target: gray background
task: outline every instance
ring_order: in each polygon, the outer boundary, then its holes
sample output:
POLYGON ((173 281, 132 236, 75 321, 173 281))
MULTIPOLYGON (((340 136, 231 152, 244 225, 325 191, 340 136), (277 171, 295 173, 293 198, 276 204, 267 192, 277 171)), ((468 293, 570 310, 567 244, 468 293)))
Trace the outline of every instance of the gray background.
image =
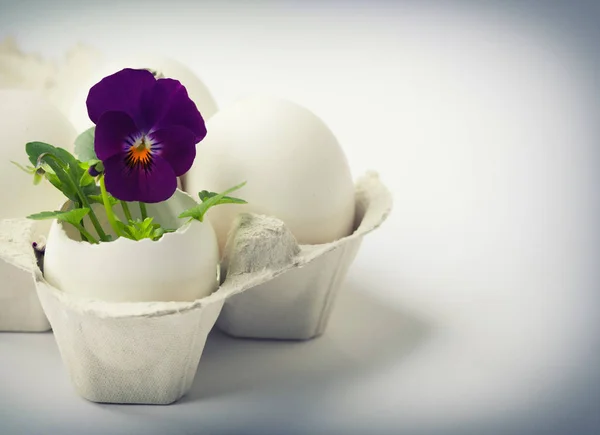
POLYGON ((97 47, 110 57, 152 49, 185 62, 204 80, 222 107, 249 92, 269 93, 297 101, 319 114, 339 137, 356 176, 370 168, 378 169, 395 196, 395 212, 383 228, 365 240, 324 336, 305 344, 234 340, 214 331, 209 339, 191 393, 172 407, 96 405, 75 396, 50 334, 0 334, 0 434, 75 433, 216 433, 231 433, 586 434, 600 433, 600 354, 598 301, 598 205, 597 176, 599 124, 600 8, 596 1, 394 2, 162 2, 0 1, 0 37, 14 35, 23 49, 56 59, 78 40, 97 47))

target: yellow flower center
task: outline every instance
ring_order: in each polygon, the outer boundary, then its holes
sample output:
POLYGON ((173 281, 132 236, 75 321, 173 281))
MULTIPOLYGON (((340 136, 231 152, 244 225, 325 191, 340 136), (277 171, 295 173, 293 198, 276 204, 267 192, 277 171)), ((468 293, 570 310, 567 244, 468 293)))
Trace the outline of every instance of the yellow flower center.
POLYGON ((147 137, 143 136, 138 139, 135 142, 129 149, 127 159, 127 161, 131 166, 138 165, 146 166, 150 164, 152 155, 151 150, 151 144, 147 137))

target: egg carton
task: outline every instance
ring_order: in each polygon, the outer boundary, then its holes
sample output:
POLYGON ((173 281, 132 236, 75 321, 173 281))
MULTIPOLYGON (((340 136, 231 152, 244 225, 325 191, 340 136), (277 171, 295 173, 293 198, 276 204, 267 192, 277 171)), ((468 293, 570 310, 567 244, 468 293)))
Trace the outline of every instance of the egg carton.
MULTIPOLYGON (((223 283, 216 292, 207 297, 191 302, 130 302, 112 303, 76 297, 58 290, 47 283, 40 270, 31 262, 26 263, 29 273, 35 276, 38 296, 52 326, 61 356, 77 392, 86 399, 96 402, 149 404, 169 404, 181 398, 191 387, 208 334, 222 313, 218 326, 234 335, 250 337, 287 338, 307 338, 323 332, 336 294, 364 235, 378 227, 391 211, 391 195, 373 172, 361 179, 356 186, 357 226, 352 235, 332 243, 310 246, 299 246, 291 233, 281 221, 273 217, 245 214, 239 216, 230 235, 223 264, 223 283)), ((25 244, 10 240, 3 247, 17 245, 14 250, 25 249, 25 244)), ((11 222, 17 229, 23 223, 11 222)))
POLYGON ((354 234, 334 242, 316 245, 298 245, 292 235, 282 223, 271 218, 245 214, 238 222, 237 230, 230 235, 226 248, 226 253, 222 266, 229 278, 231 270, 268 271, 269 278, 246 291, 233 294, 226 300, 217 324, 219 329, 232 336, 242 338, 300 340, 310 339, 322 334, 326 327, 337 295, 345 279, 347 272, 359 249, 364 235, 376 228, 383 222, 391 210, 392 202, 391 196, 381 183, 376 173, 370 173, 361 179, 356 186, 356 221, 354 234), (279 229, 275 234, 273 228, 279 229))
POLYGON ((50 325, 42 309, 36 292, 35 279, 35 272, 37 268, 37 259, 31 244, 32 235, 36 222, 21 219, 0 220, 0 276, 2 280, 0 284, 0 331, 25 332, 42 332, 50 330, 50 325))

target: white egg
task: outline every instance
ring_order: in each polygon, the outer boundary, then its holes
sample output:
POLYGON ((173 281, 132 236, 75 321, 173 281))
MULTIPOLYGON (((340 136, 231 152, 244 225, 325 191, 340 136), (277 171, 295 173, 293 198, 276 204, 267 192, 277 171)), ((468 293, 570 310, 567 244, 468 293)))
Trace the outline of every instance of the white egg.
POLYGON ((353 229, 355 209, 354 184, 346 158, 334 135, 318 117, 308 110, 292 102, 270 98, 253 98, 240 101, 218 112, 207 124, 208 135, 197 147, 197 155, 193 168, 184 176, 184 188, 193 195, 202 190, 221 192, 246 180, 247 185, 233 194, 248 201, 248 205, 220 205, 210 210, 207 215, 213 224, 222 249, 233 220, 241 212, 250 212, 274 216, 284 221, 301 244, 320 244, 334 241, 350 234, 353 229))
MULTIPOLYGON (((179 190, 168 201, 156 204, 148 204, 148 214, 165 228, 174 229, 178 228, 177 232, 165 234, 158 242, 147 239, 136 241, 120 238, 112 242, 93 244, 80 241, 80 235, 72 226, 54 221, 48 236, 44 264, 44 276, 51 285, 67 293, 83 297, 113 302, 172 301, 192 301, 209 295, 218 287, 217 274, 219 255, 216 237, 210 222, 193 221, 187 226, 185 220, 176 218, 180 213, 196 204, 190 196, 179 190)), ((102 205, 93 205, 99 219, 107 233, 111 233, 102 205)), ((139 210, 133 202, 130 206, 134 219, 139 217, 139 210)), ((97 235, 87 217, 83 222, 92 234, 97 235)), ((121 209, 118 205, 114 211, 121 215, 121 209)))
POLYGON ((88 116, 86 102, 90 88, 106 76, 113 74, 125 68, 144 69, 150 69, 159 73, 165 77, 179 80, 186 88, 190 97, 195 103, 205 120, 214 115, 218 109, 214 99, 205 85, 188 67, 177 61, 167 58, 149 55, 123 59, 116 59, 106 63, 94 74, 89 78, 88 82, 79 89, 70 111, 70 120, 80 133, 93 125, 88 116))
POLYGON ((76 133, 73 127, 60 111, 42 97, 32 91, 12 90, 1 90, 0 95, 0 187, 0 219, 25 217, 30 214, 38 212, 57 209, 65 200, 64 195, 45 180, 37 186, 33 186, 33 177, 17 168, 11 161, 16 162, 24 166, 30 165, 25 149, 26 142, 41 141, 72 151, 76 133))

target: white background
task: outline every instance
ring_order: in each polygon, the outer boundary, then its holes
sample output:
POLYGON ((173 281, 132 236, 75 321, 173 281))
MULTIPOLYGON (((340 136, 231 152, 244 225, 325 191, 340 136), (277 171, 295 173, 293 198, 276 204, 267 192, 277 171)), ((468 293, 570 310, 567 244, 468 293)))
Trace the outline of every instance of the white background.
POLYGON ((516 2, 479 3, 461 2, 329 2, 320 6, 298 2, 260 2, 249 7, 240 2, 24 2, 0 4, 0 37, 14 35, 24 50, 57 58, 79 40, 100 49, 107 57, 152 50, 185 62, 203 79, 221 107, 249 93, 264 93, 292 99, 314 111, 330 126, 345 149, 355 177, 375 168, 394 194, 395 209, 383 228, 366 238, 324 337, 305 343, 279 343, 233 340, 215 332, 209 339, 192 392, 181 403, 168 407, 109 406, 88 403, 76 396, 63 369, 51 335, 0 335, 0 425, 9 433, 199 433, 591 433, 600 426, 600 398, 596 231, 598 195, 594 171, 598 158, 598 97, 597 8, 545 1, 520 8, 516 2))

